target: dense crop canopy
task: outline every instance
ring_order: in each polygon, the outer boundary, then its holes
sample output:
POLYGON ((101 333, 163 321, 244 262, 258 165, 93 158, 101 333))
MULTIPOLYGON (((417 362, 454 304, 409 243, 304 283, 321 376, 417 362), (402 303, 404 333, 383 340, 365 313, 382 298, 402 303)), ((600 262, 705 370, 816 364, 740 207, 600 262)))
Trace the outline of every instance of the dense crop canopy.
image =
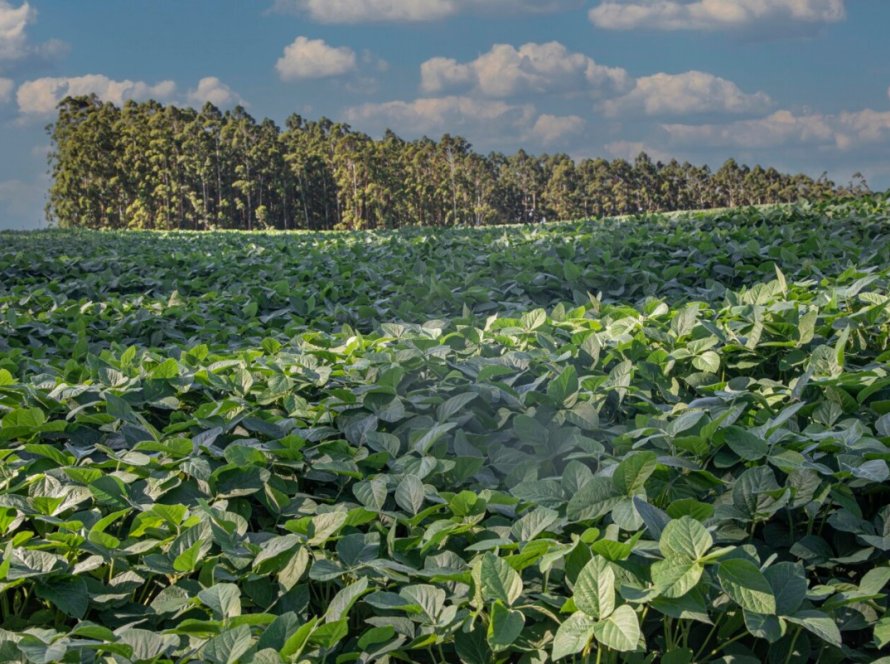
POLYGON ((863 201, 850 205, 496 229, 324 235, 43 233, 0 237, 0 660, 15 662, 465 662, 873 662, 890 641, 890 291, 890 227, 886 202, 863 201))

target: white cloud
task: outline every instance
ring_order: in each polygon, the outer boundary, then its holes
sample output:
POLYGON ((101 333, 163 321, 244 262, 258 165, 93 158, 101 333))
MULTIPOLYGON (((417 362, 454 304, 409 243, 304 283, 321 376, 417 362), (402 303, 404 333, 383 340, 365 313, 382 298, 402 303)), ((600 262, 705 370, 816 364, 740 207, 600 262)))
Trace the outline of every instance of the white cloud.
POLYGON ((6 103, 11 100, 14 84, 12 80, 4 78, 0 78, 0 104, 6 103))
POLYGON ((188 103, 197 106, 209 102, 218 107, 223 107, 235 104, 246 105, 246 102, 226 84, 216 77, 204 77, 199 81, 197 87, 188 91, 187 98, 188 103))
POLYGON ((530 132, 530 136, 543 145, 551 145, 559 143, 572 135, 576 135, 582 131, 585 125, 584 119, 576 115, 562 116, 557 116, 549 114, 543 114, 537 118, 530 132))
POLYGON ((305 12, 314 20, 325 23, 401 22, 410 22, 436 20, 452 15, 455 10, 455 2, 451 0, 295 0, 278 0, 275 5, 280 11, 293 10, 305 12))
POLYGON ((618 30, 644 29, 667 30, 727 30, 744 28, 759 24, 820 24, 838 22, 845 18, 845 0, 660 0, 623 2, 616 0, 606 0, 590 10, 589 17, 592 23, 600 28, 618 30))
POLYGON ((411 101, 393 101, 381 103, 369 103, 346 109, 345 114, 347 121, 362 128, 369 127, 380 130, 390 127, 410 134, 431 134, 458 133, 483 127, 499 127, 504 131, 529 127, 536 113, 531 105, 512 105, 502 101, 482 100, 464 96, 449 96, 438 98, 422 98, 411 101))
POLYGON ((27 27, 36 20, 37 12, 26 2, 15 7, 7 0, 0 0, 0 63, 19 61, 33 56, 44 57, 49 57, 57 54, 67 48, 63 42, 56 40, 51 40, 43 44, 35 45, 29 43, 27 35, 27 27))
POLYGON ((27 2, 17 7, 13 7, 7 0, 0 0, 0 60, 14 60, 23 57, 27 50, 27 43, 26 28, 36 17, 36 13, 27 2))
POLYGON ((834 148, 845 151, 860 147, 871 147, 890 142, 890 111, 877 111, 866 109, 831 115, 818 113, 799 115, 787 110, 780 110, 763 118, 739 121, 726 124, 666 124, 662 125, 672 143, 700 147, 725 147, 751 149, 769 149, 784 146, 800 146, 834 148))
POLYGON ((528 103, 515 104, 504 101, 465 96, 422 97, 410 101, 398 100, 380 103, 367 103, 344 110, 345 120, 360 130, 379 133, 388 127, 409 138, 425 135, 437 137, 446 133, 459 134, 480 145, 480 149, 491 149, 509 144, 508 150, 520 147, 544 147, 562 144, 570 137, 582 131, 585 125, 583 118, 574 115, 562 116, 538 113, 533 105, 528 103))
POLYGON ((624 69, 602 66, 584 54, 571 52, 562 44, 556 41, 545 43, 527 43, 517 48, 507 44, 496 44, 486 53, 467 63, 441 57, 428 60, 421 65, 421 87, 427 93, 438 93, 471 86, 486 96, 503 98, 525 93, 575 93, 587 91, 620 90, 626 86, 628 78, 624 69))
POLYGON ((622 159, 632 162, 641 152, 645 152, 653 161, 667 163, 671 161, 671 156, 664 151, 654 147, 647 145, 642 142, 619 140, 605 145, 606 152, 611 156, 615 158, 622 159))
POLYGON ((876 111, 869 109, 855 112, 841 112, 837 118, 837 131, 835 140, 839 148, 846 150, 859 146, 881 144, 890 141, 890 111, 876 111))
POLYGON ((441 57, 435 57, 421 63, 421 88, 427 92, 436 93, 448 90, 472 85, 474 81, 474 73, 472 65, 459 63, 456 59, 441 57))
POLYGON ((45 115, 53 113, 59 101, 68 96, 96 94, 99 98, 119 105, 129 99, 143 100, 150 98, 167 101, 175 92, 176 86, 173 81, 162 81, 153 85, 140 81, 127 80, 115 81, 103 75, 92 74, 83 76, 62 78, 47 77, 25 82, 19 87, 16 96, 19 110, 22 114, 45 115))
POLYGON ((600 106, 607 116, 616 116, 627 113, 642 113, 649 116, 668 115, 684 115, 698 113, 756 113, 766 111, 772 104, 771 98, 763 92, 745 93, 733 82, 704 72, 690 71, 679 74, 660 73, 637 79, 633 89, 625 96, 603 102, 600 106))
POLYGON ((412 22, 434 21, 469 12, 476 13, 489 13, 507 10, 513 12, 544 13, 580 7, 584 0, 276 0, 272 10, 283 13, 305 13, 313 20, 325 23, 412 22))
POLYGON ((276 68, 282 80, 310 79, 337 76, 349 73, 357 68, 357 58, 355 52, 347 47, 332 47, 323 40, 319 39, 309 39, 300 35, 295 41, 285 48, 282 57, 276 62, 276 68))

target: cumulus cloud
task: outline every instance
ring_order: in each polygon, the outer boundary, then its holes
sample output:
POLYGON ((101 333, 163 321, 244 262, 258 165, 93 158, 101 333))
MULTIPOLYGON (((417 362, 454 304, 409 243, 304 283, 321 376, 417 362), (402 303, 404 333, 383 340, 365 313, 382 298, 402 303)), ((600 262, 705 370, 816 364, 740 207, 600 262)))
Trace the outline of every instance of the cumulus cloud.
POLYGON ((282 13, 299 13, 308 15, 313 20, 324 23, 413 22, 434 21, 469 12, 495 12, 505 10, 533 13, 544 13, 581 7, 584 0, 276 0, 272 10, 282 13))
POLYGON ((584 119, 576 115, 562 116, 547 114, 542 114, 535 122, 530 131, 530 136, 542 145, 552 145, 560 143, 569 137, 580 133, 585 125, 584 119))
POLYGON ((198 82, 197 87, 189 90, 187 94, 187 103, 198 106, 208 102, 219 107, 223 107, 235 104, 247 105, 245 101, 227 85, 218 78, 213 76, 203 78, 198 82))
POLYGON ((0 104, 7 103, 11 99, 14 86, 13 80, 2 78, 0 78, 0 104))
POLYGON ((628 94, 602 103, 601 108, 607 116, 616 116, 627 113, 639 113, 651 116, 666 115, 685 115, 699 113, 762 113, 772 105, 771 99, 764 92, 744 93, 734 82, 700 71, 691 71, 679 74, 660 73, 637 79, 632 90, 628 94))
POLYGON ((846 150, 860 146, 880 144, 890 141, 890 111, 877 111, 866 109, 861 111, 840 113, 837 119, 837 129, 835 140, 839 148, 846 150))
POLYGON ((725 124, 663 124, 662 127, 673 144, 752 149, 763 149, 796 145, 814 147, 836 148, 844 151, 863 146, 873 146, 890 141, 890 111, 865 110, 846 112, 833 115, 815 113, 799 115, 787 110, 777 111, 763 118, 739 121, 725 124))
POLYGON ((380 103, 368 103, 345 110, 346 120, 358 126, 380 129, 390 128, 411 134, 433 134, 456 133, 470 129, 477 129, 481 126, 499 126, 505 129, 529 126, 536 113, 531 105, 512 105, 502 101, 482 100, 464 96, 449 96, 438 98, 421 98, 410 101, 392 101, 380 103))
POLYGON ((29 42, 27 34, 27 27, 36 20, 37 12, 26 2, 15 7, 7 0, 0 0, 0 67, 5 63, 22 60, 34 56, 51 56, 57 54, 65 49, 65 44, 57 40, 52 40, 43 44, 35 45, 29 42))
POLYGON ((276 68, 282 80, 312 79, 339 76, 355 70, 357 66, 357 57, 355 52, 347 47, 335 47, 328 45, 323 39, 311 39, 300 36, 284 49, 282 57, 276 62, 276 68))
POLYGON ((16 97, 19 110, 22 114, 35 115, 47 115, 54 112, 59 101, 68 96, 96 94, 99 98, 119 105, 129 99, 142 100, 152 98, 160 100, 169 100, 176 91, 176 84, 169 80, 151 84, 140 81, 123 80, 119 81, 113 80, 104 75, 92 74, 78 77, 45 77, 23 83, 17 90, 16 97))
POLYGON ((619 140, 605 145, 606 152, 612 157, 629 161, 634 161, 641 152, 645 152, 653 161, 667 163, 671 161, 671 156, 664 151, 641 142, 633 141, 619 140))
POLYGON ((628 77, 624 69, 603 66, 584 54, 571 52, 561 43, 555 41, 546 43, 527 43, 517 48, 507 44, 496 44, 487 52, 470 62, 462 63, 453 59, 437 57, 421 64, 421 88, 428 93, 439 93, 455 89, 472 87, 482 94, 490 97, 503 98, 525 93, 603 92, 623 89, 627 85, 628 77))
POLYGON ((667 0, 633 1, 606 0, 590 10, 589 17, 593 24, 600 28, 616 30, 648 29, 663 30, 733 30, 758 25, 821 24, 837 22, 845 18, 845 0, 667 0))
POLYGON ((574 115, 562 116, 538 113, 533 104, 523 103, 515 104, 500 100, 455 95, 440 97, 428 97, 405 101, 399 100, 380 103, 368 103, 346 109, 344 115, 347 122, 363 130, 378 133, 388 128, 410 137, 425 135, 436 137, 447 133, 460 134, 484 147, 492 148, 507 141, 515 147, 523 141, 542 147, 562 144, 570 137, 579 133, 586 126, 583 118, 574 115))
POLYGON ((26 29, 29 23, 35 19, 36 13, 27 2, 17 7, 12 6, 7 0, 0 0, 0 60, 13 60, 24 56, 27 50, 27 42, 26 29))

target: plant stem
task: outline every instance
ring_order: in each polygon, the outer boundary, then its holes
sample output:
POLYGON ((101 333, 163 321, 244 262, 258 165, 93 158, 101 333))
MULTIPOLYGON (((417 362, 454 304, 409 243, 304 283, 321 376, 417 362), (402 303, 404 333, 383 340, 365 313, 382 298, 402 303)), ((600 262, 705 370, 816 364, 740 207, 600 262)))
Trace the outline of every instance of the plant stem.
POLYGON ((721 648, 724 648, 729 645, 749 635, 747 632, 741 632, 735 636, 731 639, 723 643, 715 649, 711 651, 710 655, 712 656, 718 654, 721 648))
POLYGON ((794 652, 794 648, 801 631, 801 627, 798 627, 795 632, 793 636, 790 644, 788 653, 785 659, 785 664, 790 664, 794 652))
POLYGON ((721 614, 714 622, 711 629, 705 638, 700 647, 693 657, 693 662, 699 659, 704 653, 708 644, 714 635, 724 614, 721 614))

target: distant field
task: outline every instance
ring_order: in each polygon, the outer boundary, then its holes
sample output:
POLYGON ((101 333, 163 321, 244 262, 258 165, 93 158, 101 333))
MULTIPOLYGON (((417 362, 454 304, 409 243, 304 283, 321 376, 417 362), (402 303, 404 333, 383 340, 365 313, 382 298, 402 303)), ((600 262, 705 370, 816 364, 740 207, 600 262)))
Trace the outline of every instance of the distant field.
POLYGON ((890 289, 890 201, 867 197, 853 202, 537 225, 354 233, 180 233, 55 231, 0 235, 0 661, 23 662, 501 662, 876 662, 890 639, 890 289))

